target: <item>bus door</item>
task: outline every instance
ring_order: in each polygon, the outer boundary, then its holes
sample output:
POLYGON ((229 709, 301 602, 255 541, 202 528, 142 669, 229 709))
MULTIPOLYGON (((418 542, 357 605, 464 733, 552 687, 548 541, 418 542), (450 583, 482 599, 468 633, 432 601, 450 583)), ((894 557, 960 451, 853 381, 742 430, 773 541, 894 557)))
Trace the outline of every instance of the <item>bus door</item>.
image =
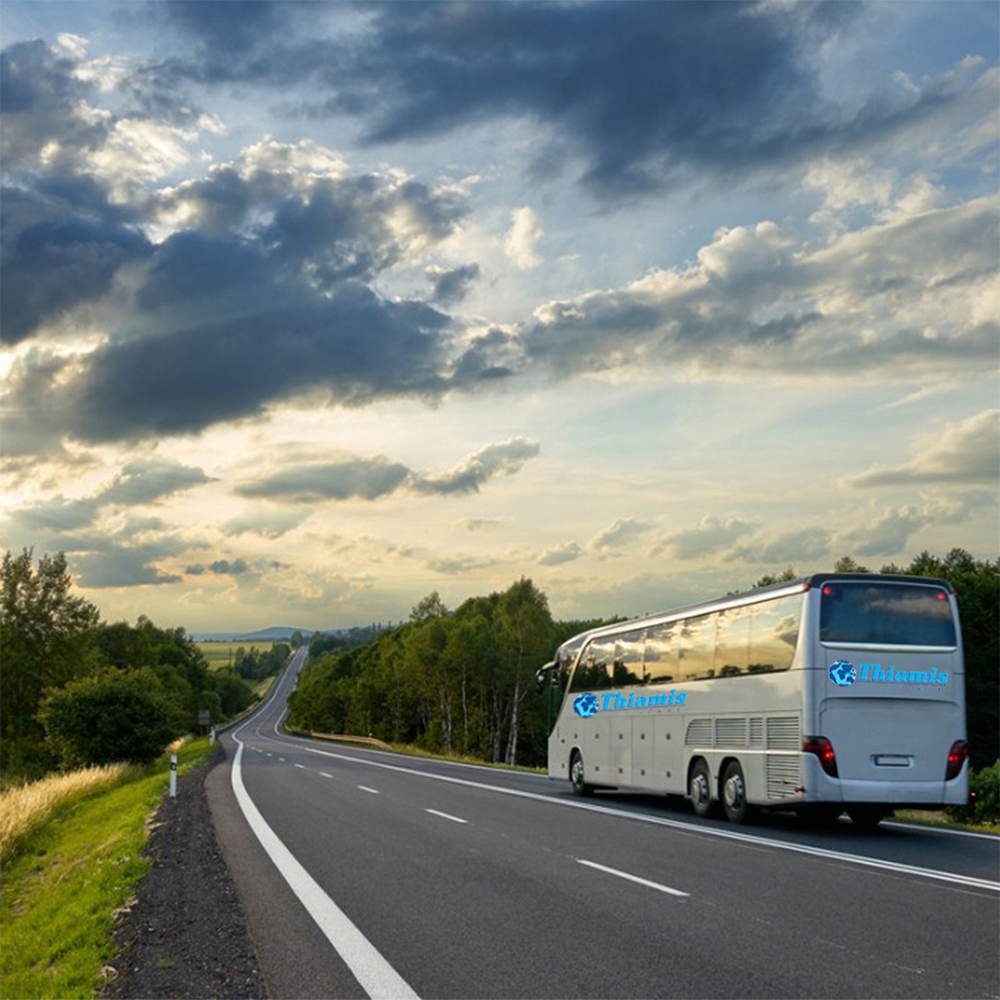
MULTIPOLYGON (((951 595, 942 586, 830 580, 822 586, 820 618, 821 679, 818 700, 820 732, 832 742, 846 800, 852 797, 850 782, 873 782, 899 784, 898 794, 889 791, 888 800, 907 801, 909 783, 939 783, 942 792, 949 754, 954 743, 965 739, 964 685, 958 633, 951 595)), ((864 794, 863 783, 854 787, 855 797, 864 794)))

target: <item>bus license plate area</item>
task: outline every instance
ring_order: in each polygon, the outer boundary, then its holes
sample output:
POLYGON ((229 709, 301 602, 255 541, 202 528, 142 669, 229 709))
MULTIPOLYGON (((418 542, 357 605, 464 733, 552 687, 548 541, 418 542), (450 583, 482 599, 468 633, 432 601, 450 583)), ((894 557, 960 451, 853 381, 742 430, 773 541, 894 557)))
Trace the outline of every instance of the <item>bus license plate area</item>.
POLYGON ((911 756, 906 755, 881 754, 872 756, 874 766, 885 767, 910 767, 912 760, 911 756))

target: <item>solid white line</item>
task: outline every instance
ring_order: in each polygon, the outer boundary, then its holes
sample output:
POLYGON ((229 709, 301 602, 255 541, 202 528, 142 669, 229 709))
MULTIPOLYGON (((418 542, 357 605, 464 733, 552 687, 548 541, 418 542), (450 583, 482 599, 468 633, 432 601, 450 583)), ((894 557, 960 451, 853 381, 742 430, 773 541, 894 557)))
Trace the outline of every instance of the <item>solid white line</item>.
POLYGON ((1000 843, 1000 838, 995 834, 977 832, 934 826, 930 824, 884 821, 879 826, 908 831, 918 831, 922 833, 929 833, 985 839, 1000 843))
POLYGON ((362 785, 357 785, 356 787, 361 790, 374 794, 381 794, 378 790, 362 785))
POLYGON ((575 859, 581 864, 589 867, 672 895, 678 897, 688 897, 690 894, 681 891, 625 872, 583 859, 575 859))
POLYGON ((845 862, 904 875, 912 875, 969 887, 1000 892, 1000 882, 878 859, 762 837, 730 830, 698 826, 681 821, 628 812, 566 798, 560 798, 434 773, 337 753, 310 746, 307 741, 287 738, 282 743, 319 755, 416 776, 542 802, 551 805, 585 810, 624 819, 667 827, 689 834, 737 841, 758 847, 793 852, 839 862, 845 862))
POLYGON ((468 820, 463 819, 440 811, 427 808, 425 812, 462 824, 467 824, 468 820))
POLYGON ((242 743, 234 733, 238 748, 231 771, 231 784, 238 803, 249 825, 282 876, 365 991, 372 1000, 416 999, 418 995, 414 991, 300 864, 263 818, 244 787, 241 772, 242 743))

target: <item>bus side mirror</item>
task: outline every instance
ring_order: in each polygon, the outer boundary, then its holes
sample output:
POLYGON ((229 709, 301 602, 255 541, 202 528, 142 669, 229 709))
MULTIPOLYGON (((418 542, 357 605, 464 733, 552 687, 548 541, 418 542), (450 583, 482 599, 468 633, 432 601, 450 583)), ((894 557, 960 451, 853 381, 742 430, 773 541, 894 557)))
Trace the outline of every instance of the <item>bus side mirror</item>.
POLYGON ((543 693, 549 681, 551 672, 556 664, 548 663, 536 672, 536 690, 539 694, 543 693))

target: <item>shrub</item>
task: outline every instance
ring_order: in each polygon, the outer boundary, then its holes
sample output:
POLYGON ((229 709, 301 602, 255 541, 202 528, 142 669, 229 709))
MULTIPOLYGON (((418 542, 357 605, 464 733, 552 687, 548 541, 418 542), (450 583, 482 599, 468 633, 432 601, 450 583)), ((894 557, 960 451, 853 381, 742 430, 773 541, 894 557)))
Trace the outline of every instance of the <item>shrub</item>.
POLYGON ((1000 759, 992 765, 970 772, 969 787, 969 801, 965 805, 948 807, 947 814, 957 821, 997 825, 1000 821, 1000 759))
POLYGON ((124 671, 111 668, 69 684, 49 695, 43 702, 39 715, 49 742, 65 766, 80 766, 121 761, 148 763, 157 758, 171 741, 185 729, 184 720, 176 707, 169 701, 153 671, 147 668, 124 671))

